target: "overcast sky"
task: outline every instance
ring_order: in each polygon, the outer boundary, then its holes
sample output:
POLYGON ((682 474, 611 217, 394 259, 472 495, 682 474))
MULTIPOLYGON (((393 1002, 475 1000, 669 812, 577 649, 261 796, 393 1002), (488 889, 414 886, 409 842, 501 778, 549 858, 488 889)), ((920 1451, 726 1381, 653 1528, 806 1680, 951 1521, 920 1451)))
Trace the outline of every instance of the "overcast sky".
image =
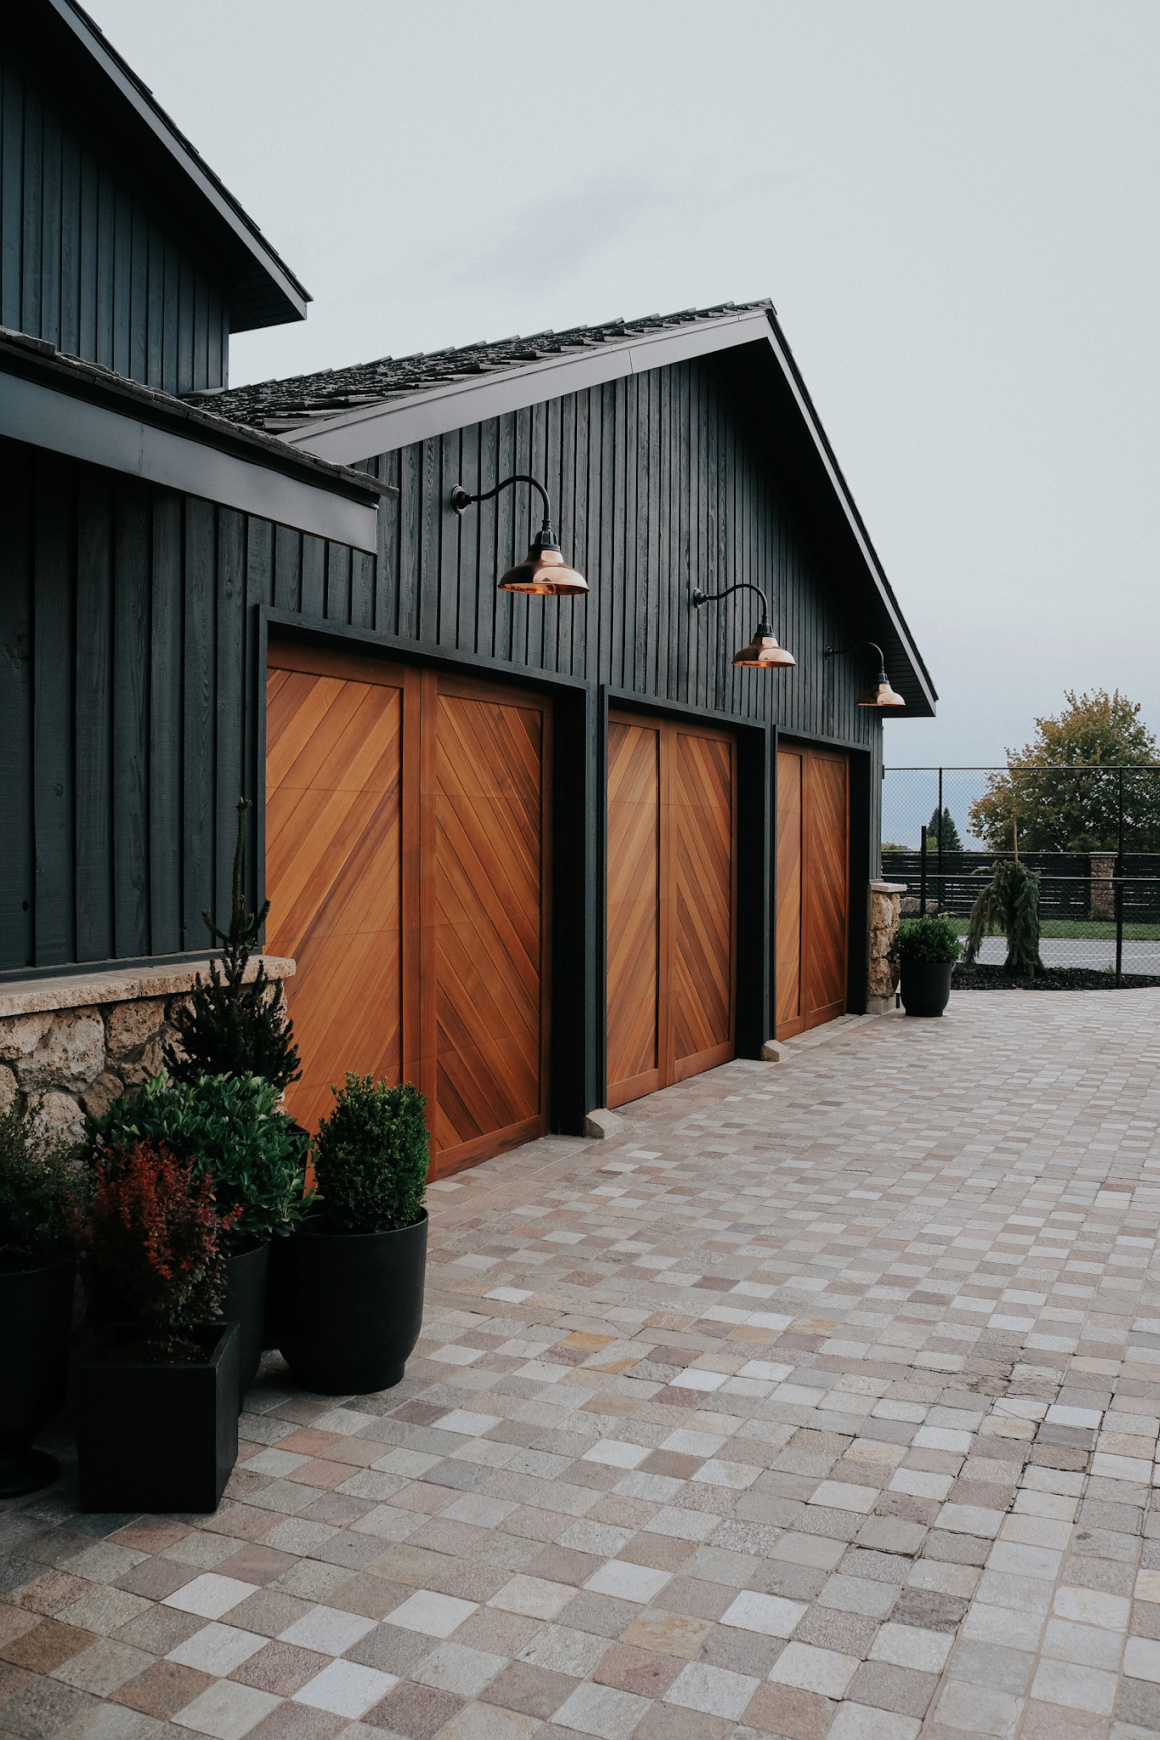
POLYGON ((307 323, 238 336, 231 345, 234 383, 615 317, 770 295, 940 694, 938 719, 887 724, 889 763, 989 762, 1030 736, 1035 715, 1058 710, 1065 688, 1122 687, 1160 730, 1157 606, 1160 427, 1158 238, 1160 3, 1145 0, 421 0, 87 0, 97 20, 315 296, 307 323))

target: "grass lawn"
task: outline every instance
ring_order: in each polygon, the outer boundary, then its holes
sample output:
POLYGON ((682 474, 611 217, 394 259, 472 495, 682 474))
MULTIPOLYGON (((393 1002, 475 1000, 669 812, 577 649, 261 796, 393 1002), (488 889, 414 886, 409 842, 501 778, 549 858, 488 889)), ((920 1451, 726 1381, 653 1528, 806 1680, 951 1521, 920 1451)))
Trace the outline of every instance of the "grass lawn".
MULTIPOLYGON (((1079 921, 1045 920, 1040 924, 1041 936, 1048 938, 1078 938, 1105 939, 1114 944, 1116 931, 1115 922, 1084 920, 1079 921)), ((1160 941, 1160 924, 1124 923, 1123 935, 1124 941, 1160 941)), ((966 936, 969 922, 967 915, 950 915, 960 936, 966 936)))

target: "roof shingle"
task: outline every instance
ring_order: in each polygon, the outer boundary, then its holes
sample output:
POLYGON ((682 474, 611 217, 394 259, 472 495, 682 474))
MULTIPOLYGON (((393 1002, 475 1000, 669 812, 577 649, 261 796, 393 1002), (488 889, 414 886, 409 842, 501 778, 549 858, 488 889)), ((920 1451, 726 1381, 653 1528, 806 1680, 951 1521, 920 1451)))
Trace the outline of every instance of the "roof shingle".
POLYGON ((237 423, 274 434, 286 433, 358 406, 390 402, 474 376, 514 370, 553 356, 630 342, 651 333, 688 326, 732 314, 772 309, 769 299, 745 303, 732 303, 627 321, 619 319, 557 333, 553 331, 396 358, 386 357, 364 364, 229 389, 212 394, 212 411, 237 423))

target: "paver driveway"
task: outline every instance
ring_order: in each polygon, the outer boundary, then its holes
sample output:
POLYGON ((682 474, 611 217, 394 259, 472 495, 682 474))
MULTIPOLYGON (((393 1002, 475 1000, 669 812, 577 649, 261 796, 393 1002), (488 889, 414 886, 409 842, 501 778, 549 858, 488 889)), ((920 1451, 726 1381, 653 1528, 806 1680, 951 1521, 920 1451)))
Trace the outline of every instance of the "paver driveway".
POLYGON ((1159 1410, 1160 1311, 1150 1270, 1160 1201, 1160 992, 959 996, 941 1023, 885 1018, 773 1065, 738 1063, 638 1104, 622 1141, 545 1140, 434 1188, 429 1317, 403 1386, 375 1397, 303 1397, 268 1374, 243 1419, 243 1460, 214 1518, 79 1517, 52 1491, 1 1514, 6 1595, 0 1616, 0 1728, 12 1735, 302 1740, 397 1734, 408 1740, 715 1740, 729 1735, 874 1740, 965 1734, 1072 1740, 1160 1732, 1160 1532, 1151 1499, 1159 1410))

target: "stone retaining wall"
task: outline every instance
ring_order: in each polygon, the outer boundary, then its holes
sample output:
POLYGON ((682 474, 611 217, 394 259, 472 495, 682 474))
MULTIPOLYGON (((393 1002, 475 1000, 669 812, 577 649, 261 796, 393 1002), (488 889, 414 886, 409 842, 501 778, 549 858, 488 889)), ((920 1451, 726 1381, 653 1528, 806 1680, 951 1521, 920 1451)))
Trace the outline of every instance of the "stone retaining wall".
POLYGON ((894 1006, 899 970, 889 957, 901 915, 901 900, 907 885, 877 881, 870 884, 869 897, 869 945, 868 1012, 879 1014, 894 1006))
MULTIPOLYGON (((200 974, 208 975, 208 959, 176 965, 0 983, 0 1113, 15 1104, 28 1113, 35 1126, 54 1138, 76 1139, 83 1131, 85 1114, 100 1116, 115 1097, 138 1088, 162 1067, 165 1042, 176 1037, 173 1019, 200 974)), ((294 962, 277 957, 264 957, 267 977, 280 982, 294 973, 294 962)), ((251 961, 246 978, 256 976, 258 959, 251 961)))

